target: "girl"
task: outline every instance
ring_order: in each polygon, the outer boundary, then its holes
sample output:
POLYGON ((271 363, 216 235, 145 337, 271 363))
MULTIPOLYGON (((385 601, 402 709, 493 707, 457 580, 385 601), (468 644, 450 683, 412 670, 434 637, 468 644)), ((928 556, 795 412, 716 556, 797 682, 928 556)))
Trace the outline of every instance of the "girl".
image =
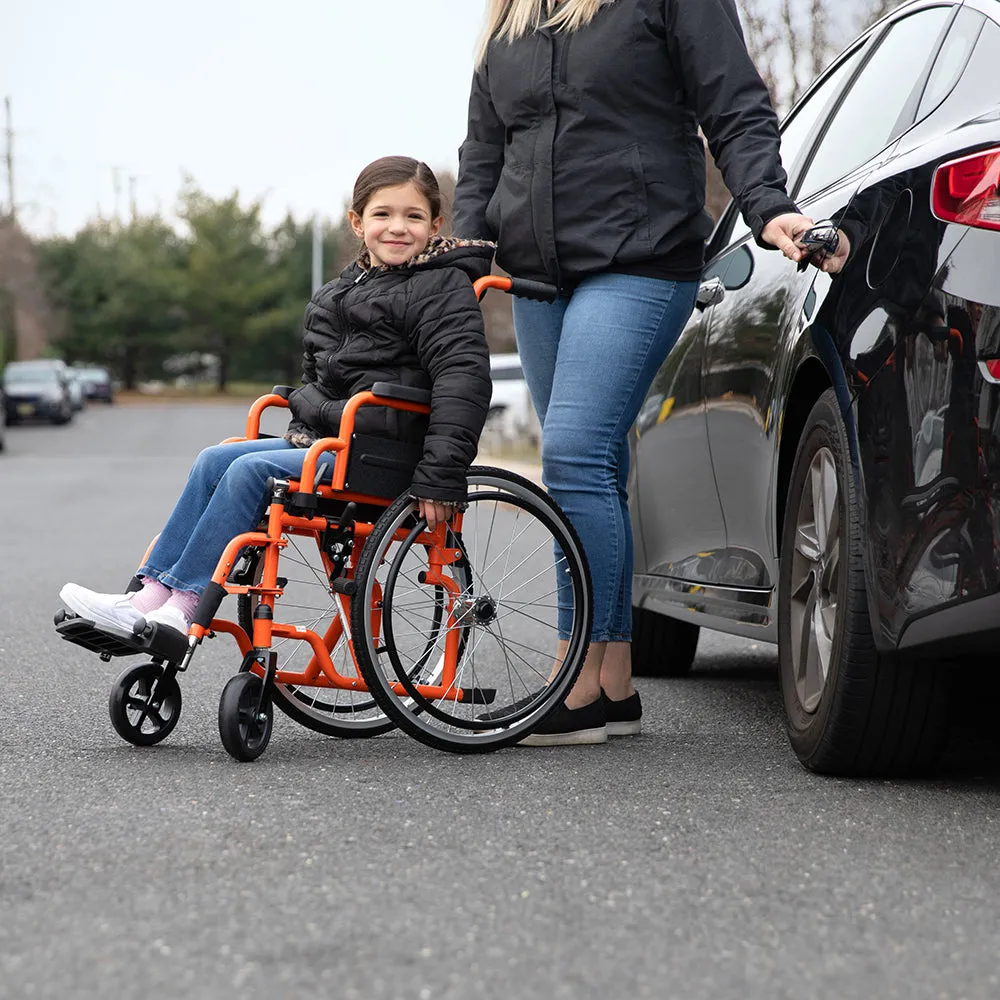
POLYGON ((289 395, 290 423, 283 439, 263 439, 208 447, 196 459, 184 490, 139 575, 144 587, 131 595, 98 593, 68 582, 59 594, 70 610, 100 626, 130 631, 140 618, 186 633, 199 600, 229 539, 256 527, 268 503, 265 484, 269 477, 299 477, 308 445, 321 437, 336 436, 346 399, 380 381, 432 389, 430 418, 377 406, 361 407, 354 426, 358 432, 424 442, 423 456, 413 476, 412 493, 430 528, 450 517, 453 506, 466 500, 466 471, 474 458, 491 397, 490 369, 482 316, 471 282, 490 272, 492 243, 441 238, 441 197, 436 177, 425 164, 406 157, 386 157, 366 166, 355 183, 349 220, 362 245, 358 257, 340 276, 317 291, 305 311, 303 385, 289 395))
POLYGON ((764 86, 747 52, 733 0, 489 0, 487 25, 471 89, 467 137, 461 149, 454 231, 464 236, 498 239, 497 262, 513 276, 550 282, 562 292, 554 304, 514 299, 515 334, 530 392, 542 425, 543 480, 580 534, 593 573, 595 610, 592 643, 580 677, 561 710, 550 716, 526 742, 543 745, 593 743, 640 732, 641 706, 630 676, 632 537, 627 499, 628 433, 649 386, 693 309, 711 221, 705 210, 705 158, 699 125, 756 238, 798 262, 804 254, 793 240, 812 225, 786 194, 777 121, 764 86))

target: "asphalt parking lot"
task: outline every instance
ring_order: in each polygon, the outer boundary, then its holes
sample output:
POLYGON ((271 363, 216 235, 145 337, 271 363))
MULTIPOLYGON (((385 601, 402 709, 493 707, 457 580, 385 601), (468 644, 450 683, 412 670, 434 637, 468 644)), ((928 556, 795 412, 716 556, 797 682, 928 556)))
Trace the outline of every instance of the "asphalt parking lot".
POLYGON ((197 449, 241 430, 244 406, 87 407, 69 427, 21 426, 9 429, 0 475, 0 998, 206 997, 483 998, 800 998, 804 997, 995 998, 1000 992, 996 968, 1000 765, 988 708, 959 733, 939 776, 922 782, 857 782, 816 778, 798 766, 783 735, 773 647, 705 634, 689 678, 640 682, 645 709, 643 735, 589 748, 514 749, 468 758, 435 752, 395 732, 367 741, 324 740, 278 715, 268 753, 253 765, 237 765, 219 744, 216 717, 220 689, 238 665, 231 642, 212 641, 183 680, 184 712, 176 732, 161 746, 143 751, 120 742, 107 719, 108 690, 124 662, 105 663, 60 639, 51 627, 59 589, 67 579, 107 590, 122 586, 171 505, 197 449))

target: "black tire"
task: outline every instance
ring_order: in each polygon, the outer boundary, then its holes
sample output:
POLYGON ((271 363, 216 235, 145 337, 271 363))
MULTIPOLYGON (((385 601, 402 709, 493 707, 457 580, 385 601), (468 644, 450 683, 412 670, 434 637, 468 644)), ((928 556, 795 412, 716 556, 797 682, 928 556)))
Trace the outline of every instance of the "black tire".
POLYGON ((934 767, 946 743, 950 675, 936 664, 878 652, 873 641, 863 570, 864 541, 847 436, 834 391, 830 388, 816 402, 804 428, 793 465, 782 531, 778 603, 780 678, 787 730, 794 751, 805 767, 820 773, 844 776, 894 776, 923 774, 934 767))
POLYGON ((653 677, 676 677, 689 673, 695 657, 700 631, 699 626, 662 615, 650 609, 633 607, 631 648, 632 670, 635 675, 653 677))
POLYGON ((449 591, 427 579, 427 548, 420 540, 424 523, 416 518, 416 503, 404 495, 392 504, 373 527, 357 566, 358 593, 352 605, 351 625, 358 661, 369 689, 389 717, 410 735, 433 748, 460 753, 486 752, 517 743, 560 704, 579 674, 589 642, 593 611, 589 572, 581 542, 560 509, 538 486, 505 470, 473 466, 468 475, 469 493, 460 536, 450 534, 445 549, 456 557, 440 571, 453 585, 449 591), (424 696, 416 685, 439 684, 449 637, 457 650, 457 673, 446 693, 465 692, 462 699, 424 696), (559 637, 555 595, 557 579, 566 580, 571 606, 567 624, 566 653, 556 670, 553 663, 559 637), (443 630, 436 623, 441 593, 450 593, 443 630), (377 635, 374 610, 381 613, 381 630, 377 635))
POLYGON ((273 708, 269 698, 260 699, 264 681, 254 673, 240 673, 230 678, 223 689, 220 699, 218 718, 220 736, 224 747, 233 758, 242 762, 253 761, 263 754, 269 742, 273 725, 273 708))
POLYGON ((164 665, 149 662, 130 666, 119 676, 112 688, 109 700, 109 715, 116 732, 126 741, 137 746, 151 746, 165 739, 174 729, 180 716, 182 703, 180 688, 174 673, 164 677, 164 665))
MULTIPOLYGON (((276 707, 298 724, 323 735, 340 738, 370 738, 396 728, 367 691, 354 692, 330 687, 298 686, 273 683, 272 699, 276 707)), ((346 598, 331 593, 322 556, 313 536, 287 535, 288 546, 280 554, 279 573, 287 579, 283 596, 274 603, 276 620, 315 631, 323 638, 346 598)), ((278 669, 301 672, 312 658, 312 651, 307 642, 290 639, 275 639, 272 648, 278 657, 278 669)), ((342 637, 331 651, 331 657, 340 675, 360 677, 346 638, 342 637)), ((256 597, 240 594, 237 605, 238 624, 251 636, 256 597)), ((254 582, 259 582, 262 560, 258 558, 252 572, 254 582)))

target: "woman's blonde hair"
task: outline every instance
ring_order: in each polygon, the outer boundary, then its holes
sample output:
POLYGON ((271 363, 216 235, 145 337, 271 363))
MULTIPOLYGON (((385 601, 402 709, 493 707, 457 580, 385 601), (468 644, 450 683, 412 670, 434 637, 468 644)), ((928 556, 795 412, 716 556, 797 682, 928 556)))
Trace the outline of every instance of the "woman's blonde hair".
POLYGON ((510 42, 543 26, 558 30, 573 31, 588 24, 607 0, 515 0, 490 0, 486 28, 482 37, 477 55, 477 65, 481 64, 485 56, 489 42, 495 38, 502 38, 510 42))

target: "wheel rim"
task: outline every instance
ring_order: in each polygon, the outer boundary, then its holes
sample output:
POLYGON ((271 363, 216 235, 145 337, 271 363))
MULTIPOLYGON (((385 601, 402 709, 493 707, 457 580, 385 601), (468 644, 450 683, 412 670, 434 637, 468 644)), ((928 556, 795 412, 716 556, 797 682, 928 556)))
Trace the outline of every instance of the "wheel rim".
POLYGON ((164 691, 159 670, 155 673, 148 672, 136 677, 128 689, 123 700, 123 708, 126 721, 134 732, 143 736, 154 736, 172 725, 178 712, 178 706, 173 685, 167 685, 164 691))
POLYGON ((829 676, 837 620, 841 554, 840 490, 835 459, 831 449, 822 446, 812 458, 802 490, 796 517, 790 593, 790 620, 791 654, 796 695, 804 710, 811 714, 818 708, 829 676))
MULTIPOLYGON (((443 739, 457 748, 511 741, 532 727, 567 690, 589 638, 590 598, 582 549, 554 515, 527 489, 521 491, 507 479, 472 473, 469 478, 469 503, 463 517, 461 546, 467 565, 459 576, 448 626, 435 635, 436 655, 427 657, 435 600, 422 583, 420 559, 408 564, 407 542, 392 542, 392 531, 411 528, 413 507, 399 510, 382 539, 365 555, 378 563, 365 577, 366 589, 360 606, 371 606, 376 579, 384 596, 383 641, 374 642, 370 632, 362 640, 356 623, 355 640, 365 651, 374 689, 385 693, 391 684, 404 684, 411 696, 399 693, 390 700, 413 735, 443 739), (424 664, 417 682, 438 681, 447 634, 455 632, 462 651, 453 687, 495 692, 494 702, 415 699, 405 680, 413 664, 424 664), (560 632, 556 596, 560 570, 573 597, 568 612, 568 648, 561 668, 550 682, 560 632), (561 546, 572 550, 574 559, 568 560, 561 546), (495 714, 496 718, 484 722, 483 713, 495 714)), ((458 564, 445 568, 454 573, 458 564)))
POLYGON ((243 685, 238 702, 238 727, 242 744, 251 752, 258 749, 266 742, 270 729, 269 707, 266 703, 261 705, 259 715, 256 710, 259 702, 262 683, 257 677, 250 677, 243 685))

